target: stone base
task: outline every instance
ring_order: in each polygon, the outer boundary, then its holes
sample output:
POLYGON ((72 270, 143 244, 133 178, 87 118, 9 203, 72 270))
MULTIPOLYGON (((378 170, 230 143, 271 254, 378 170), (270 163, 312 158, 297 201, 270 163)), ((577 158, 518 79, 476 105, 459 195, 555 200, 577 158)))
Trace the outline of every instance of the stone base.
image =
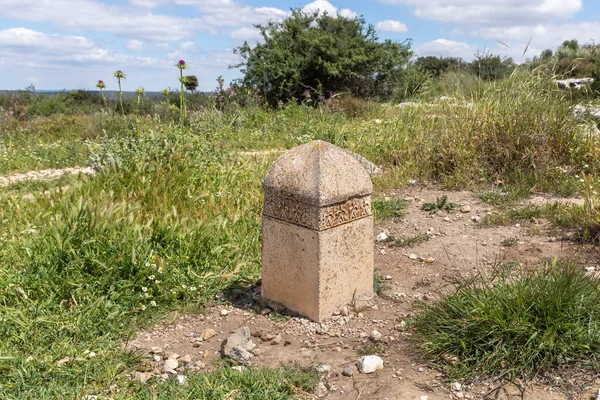
POLYGON ((351 302, 373 297, 373 227, 372 215, 322 231, 317 231, 275 219, 267 216, 263 216, 262 279, 262 297, 281 304, 291 310, 318 322, 322 321, 351 302))

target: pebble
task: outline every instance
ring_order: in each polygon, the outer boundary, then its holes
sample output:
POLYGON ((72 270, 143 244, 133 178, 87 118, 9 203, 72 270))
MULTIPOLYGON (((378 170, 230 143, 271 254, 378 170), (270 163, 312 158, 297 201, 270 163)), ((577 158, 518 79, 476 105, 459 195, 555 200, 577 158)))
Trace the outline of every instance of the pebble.
POLYGON ((145 373, 137 371, 136 371, 134 375, 134 380, 141 382, 140 383, 144 384, 146 383, 148 378, 145 373))
POLYGON ((220 315, 223 316, 227 316, 231 311, 224 309, 223 309, 220 311, 220 315))
POLYGON ((273 339, 272 338, 271 345, 277 345, 281 343, 282 339, 282 338, 281 334, 277 334, 273 339))
POLYGON ((346 306, 345 306, 341 309, 340 314, 343 316, 348 316, 349 314, 349 308, 346 306))
POLYGON ((375 342, 377 342, 381 340, 382 339, 382 335, 379 331, 375 330, 374 330, 370 333, 369 338, 369 339, 375 342))
POLYGON ((470 205, 463 205, 460 210, 461 213, 468 213, 472 211, 472 209, 470 205))
POLYGON ((185 377, 187 376, 181 375, 177 375, 177 380, 180 385, 184 385, 185 382, 187 378, 185 377))
POLYGON ((205 329, 202 333, 200 337, 202 341, 206 341, 210 339, 216 335, 216 331, 213 329, 208 328, 210 329, 205 329))
POLYGON ((388 235, 384 232, 382 232, 376 236, 376 241, 381 242, 386 241, 388 239, 388 235))
POLYGON ((471 218, 472 221, 474 222, 478 222, 480 221, 480 217, 476 215, 473 215, 471 218))
POLYGON ((153 358, 155 362, 159 362, 162 361, 162 357, 158 355, 154 355, 153 358))
POLYGON ((420 396, 419 399, 420 400, 428 400, 428 396, 426 395, 422 395, 424 396, 420 396))
POLYGON ((234 366, 230 369, 240 372, 242 372, 246 370, 246 367, 241 365, 239 366, 234 366))
POLYGON ((462 385, 458 382, 453 382, 451 386, 451 389, 454 391, 461 391, 462 389, 462 385))
POLYGON ((411 254, 407 254, 407 257, 410 259, 414 260, 418 259, 418 256, 416 254, 412 253, 411 254))
POLYGON ((170 358, 165 361, 165 363, 163 367, 163 371, 168 374, 176 375, 177 374, 175 370, 179 367, 179 362, 175 359, 170 358))
POLYGON ((347 366, 343 369, 342 374, 343 376, 352 377, 356 371, 356 368, 352 365, 348 365, 350 366, 347 366))
POLYGON ((383 369, 383 360, 379 356, 375 355, 366 355, 368 356, 363 356, 358 359, 358 369, 360 373, 369 374, 381 369, 383 369))

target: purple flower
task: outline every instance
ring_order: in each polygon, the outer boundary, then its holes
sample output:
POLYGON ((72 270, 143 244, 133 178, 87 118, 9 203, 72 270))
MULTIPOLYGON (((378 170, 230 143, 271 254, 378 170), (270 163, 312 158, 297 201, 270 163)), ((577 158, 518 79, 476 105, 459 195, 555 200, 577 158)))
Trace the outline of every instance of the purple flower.
POLYGON ((179 62, 177 62, 181 65, 184 65, 185 63, 185 61, 183 60, 179 60, 179 62))
POLYGON ((103 80, 98 80, 98 83, 102 84, 103 82, 104 84, 103 80))
POLYGON ((229 87, 226 91, 227 96, 228 95, 232 94, 233 90, 230 88, 229 87))
POLYGON ((306 89, 303 94, 303 95, 308 97, 309 95, 310 97, 310 90, 308 89, 306 89))

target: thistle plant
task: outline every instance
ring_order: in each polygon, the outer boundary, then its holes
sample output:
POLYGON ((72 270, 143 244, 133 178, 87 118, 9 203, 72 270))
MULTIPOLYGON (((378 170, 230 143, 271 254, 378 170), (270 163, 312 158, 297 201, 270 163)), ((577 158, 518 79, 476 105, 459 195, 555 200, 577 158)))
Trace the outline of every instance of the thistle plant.
POLYGON ((102 97, 105 109, 107 109, 107 105, 106 100, 104 93, 104 91, 106 87, 106 85, 103 80, 98 80, 98 83, 97 81, 96 86, 101 92, 102 97))
POLYGON ((179 78, 181 86, 180 89, 180 125, 183 132, 184 126, 186 111, 185 96, 185 78, 183 75, 183 69, 187 69, 187 65, 184 60, 180 60, 175 65, 180 71, 180 76, 179 78))
POLYGON ((145 89, 141 86, 136 89, 137 100, 136 111, 136 112, 139 111, 139 106, 141 97, 144 96, 145 92, 145 89))
POLYGON ((123 106, 122 95, 121 80, 125 80, 126 76, 121 70, 118 70, 114 73, 114 77, 117 78, 118 82, 119 90, 119 99, 121 111, 123 116, 124 116, 124 108, 123 106))

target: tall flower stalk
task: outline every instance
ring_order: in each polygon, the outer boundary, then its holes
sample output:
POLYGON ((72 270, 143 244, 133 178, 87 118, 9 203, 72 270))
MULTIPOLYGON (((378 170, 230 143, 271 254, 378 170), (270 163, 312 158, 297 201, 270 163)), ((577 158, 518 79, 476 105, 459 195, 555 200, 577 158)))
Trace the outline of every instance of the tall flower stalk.
POLYGON ((105 109, 107 109, 107 104, 106 99, 104 93, 104 91, 106 87, 106 85, 103 80, 98 80, 98 83, 97 81, 96 86, 101 92, 102 97, 105 109))
POLYGON ((181 86, 180 89, 180 125, 182 132, 184 129, 185 117, 187 113, 185 99, 185 78, 183 75, 183 69, 187 69, 187 65, 184 60, 180 60, 175 66, 180 70, 180 76, 179 78, 181 86))
POLYGON ((117 78, 118 82, 119 90, 119 99, 121 111, 123 116, 124 116, 124 110, 122 98, 122 93, 121 80, 125 80, 126 76, 121 70, 118 70, 114 73, 114 77, 117 78))
POLYGON ((136 112, 140 111, 139 110, 139 106, 141 98, 145 93, 145 89, 142 87, 138 87, 136 90, 137 99, 136 112))

